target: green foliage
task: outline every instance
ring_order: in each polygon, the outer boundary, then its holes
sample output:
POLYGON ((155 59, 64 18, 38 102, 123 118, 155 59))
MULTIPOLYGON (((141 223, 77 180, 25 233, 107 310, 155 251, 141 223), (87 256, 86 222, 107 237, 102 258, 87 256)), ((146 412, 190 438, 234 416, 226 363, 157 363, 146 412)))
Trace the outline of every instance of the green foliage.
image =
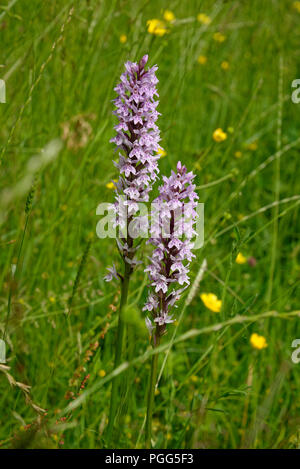
MULTIPOLYGON (((3 447, 105 448, 104 433, 108 412, 120 284, 103 282, 106 267, 119 262, 114 240, 93 238, 97 224, 96 207, 101 202, 111 202, 114 192, 105 185, 118 176, 112 161, 115 156, 111 143, 115 119, 111 113, 115 87, 126 60, 136 60, 148 52, 150 64, 158 64, 162 145, 167 154, 160 161, 161 173, 168 174, 179 159, 196 173, 200 201, 205 203, 205 246, 196 252, 191 275, 192 285, 204 258, 208 267, 191 301, 185 295, 176 313, 181 323, 169 327, 159 358, 158 373, 163 369, 155 399, 153 435, 156 448, 299 448, 299 365, 291 363, 292 341, 300 337, 299 310, 299 118, 300 106, 291 102, 291 82, 298 77, 300 14, 290 1, 157 1, 110 1, 86 0, 74 2, 20 0, 3 4, 12 6, 0 9, 1 53, 0 78, 6 81, 6 104, 0 103, 0 333, 4 333, 9 302, 9 318, 6 337, 6 364, 15 382, 30 386, 30 402, 20 387, 11 385, 4 373, 0 373, 0 442, 3 447), (28 175, 28 162, 54 140, 63 141, 63 148, 28 175), (176 21, 167 25, 168 32, 160 37, 147 32, 147 21, 154 18, 162 19, 165 8, 175 13, 176 21), (224 302, 220 314, 205 308, 199 294, 211 292, 224 302), (251 348, 250 337, 253 332, 265 336, 268 346, 260 351, 251 348), (228 137, 217 143, 211 135, 221 127, 228 137), (207 26, 196 20, 199 13, 205 13, 213 20, 207 26), (238 252, 257 263, 235 263, 238 252), (78 403, 78 407, 63 413, 69 403, 78 403), (218 31, 226 38, 223 42, 214 39, 218 31), (16 278, 11 274, 15 264, 19 264, 16 278), (206 63, 198 63, 199 55, 207 57, 206 63), (120 43, 120 35, 126 35, 128 41, 120 43), (174 334, 173 347, 167 345, 174 334), (17 184, 25 180, 24 190, 17 184), (38 172, 32 187, 31 177, 38 172)), ((140 267, 132 277, 128 306, 124 313, 127 331, 124 357, 131 365, 120 369, 122 385, 117 433, 118 445, 125 448, 142 447, 151 350, 141 310, 147 293, 147 278, 140 267)), ((143 245, 139 256, 146 261, 150 246, 143 245)))

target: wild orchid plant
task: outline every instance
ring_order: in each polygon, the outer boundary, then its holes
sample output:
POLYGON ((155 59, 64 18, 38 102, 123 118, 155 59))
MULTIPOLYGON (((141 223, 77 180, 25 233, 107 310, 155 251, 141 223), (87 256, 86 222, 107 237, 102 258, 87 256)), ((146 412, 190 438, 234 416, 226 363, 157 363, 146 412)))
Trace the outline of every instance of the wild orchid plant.
MULTIPOLYGON (((159 195, 154 204, 155 208, 154 221, 151 231, 152 236, 149 241, 154 247, 149 265, 145 270, 148 274, 152 290, 143 309, 149 312, 151 316, 146 318, 146 324, 154 347, 158 346, 161 338, 166 332, 167 324, 174 322, 172 312, 183 291, 189 286, 189 265, 194 255, 191 250, 193 246, 192 239, 197 234, 193 227, 198 216, 196 211, 198 195, 194 192, 196 186, 192 183, 195 176, 178 162, 177 167, 177 172, 172 171, 170 178, 163 177, 164 184, 159 188, 159 195)), ((151 374, 148 395, 146 430, 146 447, 151 448, 151 437, 152 417, 157 370, 158 352, 152 355, 151 374)))
MULTIPOLYGON (((127 301, 129 281, 133 270, 137 263, 135 256, 138 247, 135 241, 136 236, 132 236, 129 228, 134 223, 140 227, 145 221, 144 217, 138 216, 139 208, 139 203, 149 202, 149 194, 159 171, 157 161, 160 156, 156 153, 159 149, 160 133, 156 123, 159 114, 157 110, 158 100, 154 100, 158 95, 156 87, 158 80, 155 74, 157 67, 155 66, 146 70, 145 66, 149 57, 145 55, 138 63, 128 62, 124 65, 126 70, 121 76, 121 82, 114 88, 118 95, 114 102, 116 109, 113 113, 118 117, 118 122, 115 128, 117 135, 111 140, 116 146, 119 153, 119 161, 114 163, 119 172, 119 179, 115 186, 115 202, 111 207, 115 214, 115 222, 119 229, 119 237, 117 241, 118 248, 123 261, 123 274, 117 272, 115 266, 108 268, 108 273, 105 278, 108 282, 115 278, 121 280, 121 294, 115 354, 115 367, 120 366, 124 332, 123 311, 127 301)), ((107 432, 108 442, 111 438, 117 407, 119 381, 116 377, 112 384, 109 420, 107 432)))
MULTIPOLYGON (((159 157, 157 153, 159 149, 160 133, 156 123, 159 114, 156 109, 158 104, 156 84, 158 80, 155 74, 157 67, 144 69, 149 57, 145 55, 138 63, 127 62, 125 66, 126 70, 121 76, 121 82, 114 88, 118 95, 114 102, 116 109, 114 113, 118 119, 118 123, 115 127, 117 134, 111 141, 115 144, 119 153, 119 161, 114 163, 120 173, 118 181, 115 185, 115 202, 110 206, 115 215, 115 224, 119 229, 117 244, 123 263, 123 273, 117 272, 116 267, 109 267, 105 280, 110 281, 114 278, 121 280, 121 293, 115 355, 115 369, 121 364, 124 329, 123 313, 127 300, 130 276, 138 262, 135 256, 138 248, 136 232, 131 231, 132 226, 142 232, 144 227, 148 225, 148 217, 139 215, 141 203, 148 202, 150 192, 159 172, 157 161, 159 157)), ((152 204, 151 223, 151 237, 148 242, 154 246, 149 266, 145 268, 150 280, 150 292, 144 308, 150 316, 145 319, 154 348, 158 346, 161 338, 166 332, 167 324, 174 322, 172 311, 181 294, 189 286, 189 264, 194 256, 191 251, 193 244, 191 240, 195 235, 194 224, 197 216, 196 209, 198 197, 193 183, 194 175, 178 162, 176 174, 173 170, 170 177, 163 177, 164 184, 159 188, 159 195, 152 204)), ((146 428, 146 446, 151 448, 151 430, 157 369, 158 353, 153 354, 148 398, 146 428)), ((118 403, 119 380, 117 376, 112 383, 109 419, 107 431, 107 443, 111 440, 118 403)))

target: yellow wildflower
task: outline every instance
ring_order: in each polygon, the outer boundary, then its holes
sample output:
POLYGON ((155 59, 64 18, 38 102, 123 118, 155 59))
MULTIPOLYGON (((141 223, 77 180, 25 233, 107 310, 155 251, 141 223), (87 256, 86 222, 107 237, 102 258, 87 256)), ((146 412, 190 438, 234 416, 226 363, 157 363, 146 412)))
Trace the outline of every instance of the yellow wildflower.
POLYGON ((207 61, 207 57, 203 55, 199 55, 198 59, 197 60, 199 64, 204 65, 207 61))
POLYGON ((87 236, 88 241, 89 240, 93 240, 95 235, 93 231, 90 231, 87 236))
POLYGON ((296 9, 300 14, 300 1, 297 1, 293 2, 293 8, 296 9))
POLYGON ((148 31, 151 34, 153 34, 161 37, 162 36, 168 32, 166 25, 164 22, 164 21, 157 19, 152 19, 147 21, 148 31))
POLYGON ((216 295, 212 293, 202 293, 200 296, 200 297, 204 304, 207 308, 214 312, 219 312, 221 311, 222 301, 218 299, 216 295))
POLYGON ((164 20, 168 22, 172 22, 176 19, 174 14, 173 12, 169 10, 165 10, 163 16, 164 20))
POLYGON ((111 189, 115 189, 115 184, 113 183, 118 181, 115 179, 114 180, 109 182, 109 183, 106 184, 106 188, 111 189))
POLYGON ((267 347, 268 345, 264 336, 262 336, 256 333, 253 333, 250 338, 250 342, 253 348, 260 350, 267 347))
POLYGON ((101 369, 98 373, 99 376, 103 378, 103 376, 104 378, 106 374, 105 370, 101 369))
POLYGON ((161 158, 165 157, 167 154, 167 153, 163 148, 162 150, 161 148, 157 150, 157 153, 160 157, 161 158))
POLYGON ((234 127, 230 126, 231 127, 228 127, 227 131, 232 134, 234 133, 234 127))
POLYGON ((127 42, 127 36, 124 34, 120 35, 120 39, 119 37, 120 43, 121 43, 123 44, 127 42))
POLYGON ((221 68, 224 70, 228 70, 230 66, 228 61, 223 61, 221 64, 221 68))
POLYGON ((198 377, 196 375, 192 375, 190 378, 191 381, 195 383, 196 382, 198 381, 198 377))
POLYGON ((216 42, 220 42, 221 43, 225 41, 226 37, 225 35, 220 32, 216 32, 215 34, 214 32, 213 38, 216 42))
POLYGON ((52 295, 50 298, 49 296, 49 300, 51 303, 55 303, 56 301, 54 297, 52 295))
POLYGON ((247 258, 240 252, 239 252, 235 260, 236 263, 239 264, 243 264, 247 262, 247 258))
POLYGON ((240 151, 236 151, 234 154, 235 157, 237 158, 241 158, 242 156, 242 152, 240 151))
POLYGON ((249 148, 247 149, 253 151, 257 150, 258 146, 257 142, 250 142, 252 143, 248 144, 247 148, 249 148))
POLYGON ((217 128, 213 133, 213 139, 217 142, 221 142, 227 139, 227 135, 226 132, 223 131, 222 128, 217 128))
POLYGON ((211 18, 207 15, 205 13, 201 13, 197 15, 197 20, 201 23, 207 25, 211 23, 211 18))

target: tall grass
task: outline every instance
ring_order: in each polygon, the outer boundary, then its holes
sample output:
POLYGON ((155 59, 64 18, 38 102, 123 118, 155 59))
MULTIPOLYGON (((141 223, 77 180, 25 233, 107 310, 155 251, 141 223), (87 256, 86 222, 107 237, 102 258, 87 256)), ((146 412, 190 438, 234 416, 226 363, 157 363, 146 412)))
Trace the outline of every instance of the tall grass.
POLYGON ((48 412, 44 418, 23 396, 24 392, 17 386, 11 386, 4 371, 0 378, 1 443, 3 447, 16 446, 28 433, 28 424, 34 427, 33 437, 22 440, 23 447, 105 448, 105 431, 108 417, 111 382, 116 377, 125 382, 116 418, 117 448, 144 447, 146 397, 152 356, 159 353, 152 440, 156 448, 299 448, 298 415, 299 366, 291 361, 291 342, 299 336, 299 179, 297 174, 299 147, 299 106, 291 102, 291 82, 297 77, 299 14, 290 0, 240 2, 230 1, 150 2, 86 1, 64 4, 57 0, 46 3, 19 0, 0 12, 1 46, 0 77, 6 81, 7 104, 0 104, 0 150, 2 162, 0 176, 0 335, 5 331, 12 265, 22 262, 17 290, 12 295, 6 334, 8 372, 15 382, 30 386, 30 401, 48 412), (112 240, 93 240, 78 282, 79 263, 97 224, 96 205, 113 198, 106 184, 116 177, 111 143, 113 88, 127 59, 135 60, 147 52, 152 64, 159 63, 162 146, 168 154, 160 160, 161 173, 168 173, 179 159, 196 173, 200 201, 205 203, 205 245, 197 251, 192 274, 193 296, 183 298, 177 312, 178 322, 170 328, 162 344, 154 352, 148 342, 141 307, 146 296, 147 279, 140 268, 133 280, 123 321, 130 334, 130 355, 115 368, 113 350, 119 300, 115 287, 102 281, 106 266, 115 261, 112 240), (65 147, 40 172, 20 257, 20 236, 27 220, 24 211, 28 190, 4 199, 4 190, 17 187, 27 174, 27 162, 53 139, 62 137, 61 125, 82 114, 93 130, 84 148, 65 147), (169 32, 161 37, 147 33, 146 21, 152 18, 161 18, 166 7, 174 12, 176 21, 168 26, 169 32), (200 298, 202 292, 211 292, 224 301, 221 314, 207 310, 200 298), (256 351, 249 342, 253 331, 265 336, 268 347, 256 351), (237 249, 247 258, 255 256, 256 266, 235 263, 237 249), (217 144, 211 136, 219 126, 227 133, 227 139, 217 144), (205 26, 195 19, 202 11, 213 19, 205 26), (214 40, 215 31, 227 36, 223 43, 214 40), (65 315, 72 297, 69 325, 65 315), (199 54, 208 57, 205 64, 198 63, 199 54), (118 38, 125 33, 128 41, 122 44, 118 38), (225 71, 220 64, 226 60, 230 66, 225 71), (207 269, 199 269, 206 258, 207 269))

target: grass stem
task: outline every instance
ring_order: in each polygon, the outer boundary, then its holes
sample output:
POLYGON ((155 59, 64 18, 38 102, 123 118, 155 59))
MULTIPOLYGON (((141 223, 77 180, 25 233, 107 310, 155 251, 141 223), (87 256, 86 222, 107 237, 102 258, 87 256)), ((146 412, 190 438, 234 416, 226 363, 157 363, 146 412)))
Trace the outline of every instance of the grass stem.
MULTIPOLYGON (((154 404, 154 400, 156 383, 157 372, 158 362, 158 353, 155 353, 152 357, 151 372, 149 384, 147 404, 146 430, 145 449, 151 449, 152 422, 152 417, 154 404)), ((159 337, 157 334, 156 339, 155 347, 159 346, 159 337)))
MULTIPOLYGON (((123 310, 127 303, 128 292, 129 282, 131 271, 131 265, 125 262, 124 276, 122 280, 121 295, 119 311, 119 315, 116 342, 114 368, 117 368, 121 363, 124 334, 125 325, 123 318, 123 310)), ((107 445, 110 445, 112 436, 117 409, 118 392, 119 390, 120 377, 118 375, 112 382, 111 398, 110 403, 109 419, 108 424, 106 438, 107 436, 107 445)))
POLYGON ((13 294, 13 290, 17 289, 16 288, 16 281, 19 268, 19 267, 24 240, 28 224, 29 218, 29 213, 27 213, 26 216, 24 228, 23 227, 20 244, 17 257, 17 261, 16 263, 14 272, 12 272, 12 277, 10 283, 9 292, 8 296, 7 311, 4 330, 3 333, 3 340, 5 341, 11 310, 11 306, 13 294))

